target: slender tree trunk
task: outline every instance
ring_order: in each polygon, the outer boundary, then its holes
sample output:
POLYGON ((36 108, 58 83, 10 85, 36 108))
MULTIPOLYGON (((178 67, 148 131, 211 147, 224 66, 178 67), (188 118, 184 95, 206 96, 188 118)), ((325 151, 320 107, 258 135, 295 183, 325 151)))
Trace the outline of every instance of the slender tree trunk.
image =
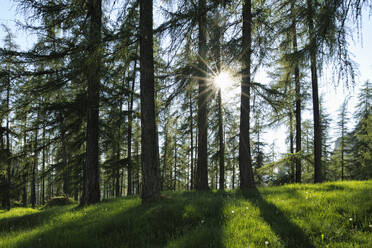
MULTIPOLYGON (((23 177, 22 198, 22 206, 25 207, 27 206, 27 180, 29 168, 29 164, 27 163, 26 163, 24 168, 23 169, 23 177)), ((27 132, 26 133, 27 126, 26 128, 27 121, 27 117, 25 117, 24 123, 25 127, 23 131, 23 145, 24 157, 27 158, 27 149, 26 145, 27 137, 26 138, 27 132)))
MULTIPOLYGON (((118 137, 114 139, 114 148, 117 164, 115 167, 115 197, 119 197, 121 196, 120 179, 121 176, 120 169, 121 166, 119 162, 120 160, 120 152, 121 130, 120 132, 121 128, 122 119, 120 118, 118 123, 117 132, 118 130, 117 136, 118 137)), ((121 95, 119 102, 119 116, 123 115, 122 114, 123 97, 121 95)), ((125 72, 124 75, 122 83, 122 88, 126 87, 125 86, 125 72)), ((130 146, 128 142, 128 158, 130 153, 129 148, 130 146)), ((128 117, 128 127, 129 125, 129 115, 128 117)), ((129 166, 129 161, 128 163, 128 168, 129 166)), ((129 107, 128 105, 128 109, 129 111, 129 107)))
POLYGON ((255 187, 253 175, 251 152, 250 143, 250 103, 251 65, 251 24, 252 20, 251 5, 251 0, 247 0, 243 2, 243 41, 242 46, 244 50, 243 53, 243 67, 242 71, 243 73, 243 77, 241 87, 241 104, 240 125, 239 158, 240 182, 240 188, 243 189, 255 187))
MULTIPOLYGON (((120 158, 120 144, 119 140, 121 139, 118 139, 115 143, 116 149, 115 147, 116 153, 115 151, 116 161, 118 161, 117 165, 115 167, 115 183, 114 187, 115 191, 115 197, 120 197, 120 162, 119 164, 120 158)), ((120 123, 118 128, 119 132, 119 138, 120 136, 120 123)), ((121 110, 120 108, 120 112, 121 114, 121 110)))
POLYGON ((87 61, 88 96, 87 112, 86 157, 84 173, 84 185, 82 201, 82 205, 94 204, 100 201, 99 172, 98 161, 99 163, 99 149, 98 145, 99 133, 99 96, 100 74, 102 51, 101 31, 102 19, 101 0, 88 0, 88 15, 90 18, 90 22, 88 38, 89 55, 87 61))
MULTIPOLYGON (((128 104, 128 136, 127 134, 128 140, 128 165, 127 184, 128 186, 127 191, 127 195, 131 195, 133 194, 132 183, 132 156, 131 146, 132 148, 132 134, 133 110, 134 90, 136 74, 137 60, 136 58, 134 62, 133 75, 131 89, 130 96, 130 100, 128 104)), ((136 52, 136 57, 137 55, 137 50, 136 52)))
MULTIPOLYGON (((45 152, 46 146, 45 148, 46 142, 46 128, 45 124, 43 124, 43 128, 42 139, 43 143, 42 158, 42 176, 41 181, 42 179, 41 192, 41 204, 44 205, 45 203, 45 164, 46 156, 45 152)), ((43 118, 43 119, 45 123, 45 118, 43 118)))
POLYGON ((312 0, 307 0, 308 10, 309 37, 311 49, 310 54, 311 72, 312 90, 313 110, 314 132, 314 183, 318 183, 322 182, 322 169, 321 163, 322 149, 321 128, 320 117, 319 102, 318 89, 317 66, 316 59, 317 47, 316 43, 314 26, 313 21, 313 9, 312 0))
POLYGON ((30 202, 32 206, 32 208, 34 208, 36 204, 36 178, 37 174, 38 158, 38 147, 37 149, 38 143, 38 126, 35 131, 34 150, 34 160, 32 165, 32 169, 31 187, 31 191, 30 202))
MULTIPOLYGON (((296 169, 295 182, 300 183, 301 181, 301 173, 302 175, 301 168, 301 154, 300 156, 301 150, 301 95, 301 91, 300 78, 298 62, 296 61, 294 72, 295 86, 295 94, 296 108, 295 112, 296 124, 296 161, 295 159, 296 165, 296 169)), ((295 54, 298 52, 297 43, 296 20, 295 18, 294 7, 295 1, 291 1, 292 26, 292 37, 293 51, 295 54)))
POLYGON ((174 177, 173 181, 174 185, 173 186, 173 190, 176 191, 177 181, 177 143, 176 141, 177 137, 175 137, 174 152, 174 177))
POLYGON ((344 121, 342 124, 342 130, 341 145, 341 168, 342 166, 341 180, 344 181, 344 121))
POLYGON ((161 189, 164 190, 165 186, 166 172, 167 164, 168 146, 168 121, 166 122, 164 133, 165 133, 164 144, 163 166, 162 177, 161 189))
MULTIPOLYGON (((223 118, 222 97, 221 90, 219 87, 217 96, 218 112, 218 128, 219 150, 219 188, 220 190, 224 190, 225 186, 225 159, 224 161, 225 155, 224 133, 223 128, 223 118)), ((217 63, 217 70, 219 74, 221 71, 221 63, 220 59, 221 55, 220 56, 221 51, 220 51, 221 29, 219 23, 218 22, 216 26, 215 39, 215 55, 217 63)), ((218 12, 217 15, 217 22, 220 21, 219 14, 218 12)))
POLYGON ((225 187, 225 145, 224 140, 223 121, 223 113, 222 104, 221 89, 219 89, 218 96, 218 107, 219 111, 218 115, 218 124, 219 128, 218 132, 219 140, 219 167, 220 171, 219 172, 219 189, 224 191, 225 187))
POLYGON ((6 140, 7 138, 6 147, 6 154, 7 172, 6 185, 7 183, 6 190, 6 198, 5 196, 6 206, 7 210, 10 210, 11 207, 10 202, 11 181, 11 169, 10 150, 10 141, 9 128, 10 130, 9 122, 10 102, 10 74, 8 77, 7 84, 6 103, 7 114, 6 121, 6 140))
POLYGON ((208 90, 206 82, 203 78, 205 69, 204 61, 206 58, 207 51, 206 44, 206 0, 199 0, 198 18, 199 34, 199 55, 198 59, 199 61, 199 78, 198 83, 199 85, 198 102, 198 155, 196 177, 196 182, 195 186, 196 190, 208 190, 208 173, 207 142, 207 96, 208 90))
POLYGON ((141 76, 140 80, 141 96, 141 145, 142 151, 141 155, 142 161, 142 202, 150 202, 160 198, 160 173, 159 164, 158 141, 156 126, 155 107, 154 70, 153 47, 153 0, 140 0, 140 58, 141 76))
POLYGON ((71 195, 70 184, 70 175, 68 163, 68 156, 66 144, 65 130, 63 122, 64 120, 63 116, 61 119, 61 126, 62 124, 61 131, 62 150, 63 170, 63 191, 64 195, 69 196, 71 195))
MULTIPOLYGON (((293 125, 293 116, 292 109, 290 109, 289 116, 290 128, 290 132, 289 136, 290 140, 290 152, 292 156, 293 156, 294 152, 294 142, 293 125)), ((294 157, 291 157, 290 161, 291 171, 290 180, 293 184, 295 181, 295 166, 293 162, 294 162, 293 158, 294 157)))
POLYGON ((192 92, 190 89, 189 100, 190 122, 190 141, 191 145, 190 152, 191 153, 190 156, 190 190, 194 189, 194 162, 194 143, 193 124, 193 117, 192 98, 192 92))

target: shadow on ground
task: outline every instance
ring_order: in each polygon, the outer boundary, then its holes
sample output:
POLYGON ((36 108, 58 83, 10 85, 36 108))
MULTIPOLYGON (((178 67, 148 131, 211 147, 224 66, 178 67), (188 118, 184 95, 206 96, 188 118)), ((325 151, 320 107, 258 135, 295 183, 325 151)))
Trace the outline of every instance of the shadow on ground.
POLYGON ((294 223, 277 207, 273 204, 265 200, 260 193, 257 188, 252 189, 248 190, 242 192, 244 197, 254 205, 258 207, 260 210, 261 217, 269 224, 273 232, 278 236, 285 247, 308 248, 314 247, 311 241, 306 235, 302 229, 294 223))
MULTIPOLYGON (((223 217, 223 195, 219 193, 206 192, 200 193, 187 192, 183 193, 174 193, 157 203, 141 205, 137 199, 137 203, 130 207, 118 207, 110 210, 111 203, 102 203, 96 206, 90 207, 85 214, 85 208, 66 210, 64 214, 75 211, 83 211, 82 216, 69 218, 65 221, 44 227, 38 232, 18 241, 15 247, 77 247, 81 248, 86 247, 92 248, 105 247, 224 247, 222 237, 223 217)), ((119 201, 124 204, 128 201, 119 201)))

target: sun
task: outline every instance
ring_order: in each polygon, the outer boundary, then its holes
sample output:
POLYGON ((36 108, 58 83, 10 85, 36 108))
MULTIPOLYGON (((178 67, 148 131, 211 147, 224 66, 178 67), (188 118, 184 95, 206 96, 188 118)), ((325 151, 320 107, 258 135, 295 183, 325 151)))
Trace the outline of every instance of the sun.
POLYGON ((225 71, 222 71, 216 75, 213 80, 215 86, 223 92, 223 93, 231 87, 233 86, 234 82, 234 80, 231 74, 225 71))

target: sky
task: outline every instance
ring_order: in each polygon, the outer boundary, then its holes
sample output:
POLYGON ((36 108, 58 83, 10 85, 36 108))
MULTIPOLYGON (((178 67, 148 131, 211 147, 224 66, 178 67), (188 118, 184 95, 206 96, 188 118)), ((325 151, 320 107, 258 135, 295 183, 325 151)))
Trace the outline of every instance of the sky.
MULTIPOLYGON (((372 20, 365 10, 362 21, 362 28, 360 34, 355 30, 352 31, 353 36, 349 40, 351 54, 353 59, 358 66, 358 75, 355 85, 347 88, 342 85, 336 86, 332 81, 332 77, 327 73, 323 73, 319 80, 319 92, 325 103, 327 113, 329 113, 332 121, 330 131, 331 136, 335 137, 335 124, 337 120, 337 115, 340 107, 346 96, 349 100, 348 109, 352 115, 354 111, 356 102, 360 86, 367 80, 372 80, 372 20)), ((4 24, 11 28, 16 37, 16 41, 22 50, 30 48, 35 40, 35 38, 27 34, 23 31, 17 28, 14 20, 17 19, 23 21, 24 19, 23 14, 17 14, 16 7, 11 0, 1 0, 0 15, 0 24, 4 24)), ((285 128, 281 127, 273 130, 267 130, 263 137, 264 141, 269 144, 276 143, 278 153, 285 153, 288 149, 285 140, 287 134, 285 128)), ((262 74, 256 76, 255 80, 261 82, 267 81, 266 75, 262 74)), ((0 31, 0 45, 2 45, 5 34, 4 30, 1 26, 0 31)), ((303 116, 303 120, 312 118, 312 111, 307 111, 303 116)), ((349 125, 350 131, 353 127, 354 123, 350 121, 349 125)), ((306 106, 311 109, 312 105, 306 106)))

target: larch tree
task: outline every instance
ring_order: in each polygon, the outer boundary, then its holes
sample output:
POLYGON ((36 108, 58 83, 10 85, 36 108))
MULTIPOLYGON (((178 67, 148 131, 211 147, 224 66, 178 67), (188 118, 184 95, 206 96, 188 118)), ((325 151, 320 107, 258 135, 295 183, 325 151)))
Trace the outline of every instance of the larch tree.
POLYGON ((197 152, 198 156, 197 162, 196 179, 195 186, 196 190, 208 190, 208 168, 207 139, 208 134, 207 129, 207 109, 208 89, 205 78, 206 69, 205 62, 207 53, 206 38, 206 11, 207 13, 206 4, 206 0, 199 0, 198 12, 198 54, 198 85, 199 89, 198 96, 198 117, 197 121, 198 129, 198 148, 197 152))
POLYGON ((153 0, 140 0, 140 84, 141 106, 141 141, 142 183, 142 193, 141 195, 143 203, 155 201, 160 198, 160 171, 158 145, 158 140, 156 127, 155 106, 155 96, 154 65, 153 42, 153 0))
POLYGON ((252 29, 252 7, 251 0, 243 0, 242 12, 243 21, 242 30, 242 54, 242 67, 241 99, 240 116, 240 125, 239 148, 239 159, 240 181, 240 188, 243 189, 251 188, 255 186, 253 174, 250 140, 250 103, 251 89, 250 91, 251 83, 251 59, 252 49, 251 45, 252 29))
POLYGON ((315 9, 313 5, 313 0, 307 0, 307 16, 309 35, 310 57, 311 77, 312 91, 313 113, 314 137, 314 183, 319 183, 323 181, 322 174, 322 164, 321 160, 322 154, 322 150, 321 125, 320 121, 319 98, 318 86, 317 63, 317 43, 314 24, 314 15, 315 9))
POLYGON ((101 0, 89 0, 87 5, 88 9, 88 15, 90 22, 88 36, 88 57, 86 63, 86 73, 88 84, 87 111, 86 155, 86 158, 84 170, 84 184, 82 200, 82 205, 96 203, 100 201, 99 174, 99 170, 98 166, 99 160, 99 149, 98 145, 99 133, 99 100, 100 78, 102 50, 102 39, 101 35, 102 19, 102 5, 101 0))

